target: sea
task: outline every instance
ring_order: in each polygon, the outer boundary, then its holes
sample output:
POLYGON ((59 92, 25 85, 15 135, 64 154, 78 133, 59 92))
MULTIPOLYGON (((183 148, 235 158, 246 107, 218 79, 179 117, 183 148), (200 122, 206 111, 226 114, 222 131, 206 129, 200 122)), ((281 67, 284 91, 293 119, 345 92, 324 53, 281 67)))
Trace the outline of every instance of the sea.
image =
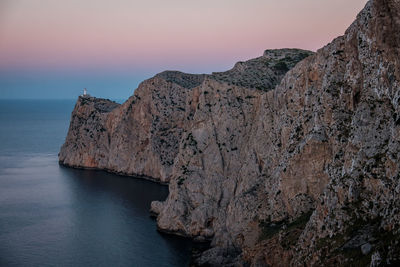
POLYGON ((190 262, 192 243, 186 239, 161 233, 156 230, 156 222, 149 214, 150 203, 154 200, 164 200, 168 194, 168 187, 150 181, 116 175, 100 171, 71 169, 58 165, 58 153, 67 133, 71 114, 76 100, 0 100, 0 266, 187 266, 190 262))

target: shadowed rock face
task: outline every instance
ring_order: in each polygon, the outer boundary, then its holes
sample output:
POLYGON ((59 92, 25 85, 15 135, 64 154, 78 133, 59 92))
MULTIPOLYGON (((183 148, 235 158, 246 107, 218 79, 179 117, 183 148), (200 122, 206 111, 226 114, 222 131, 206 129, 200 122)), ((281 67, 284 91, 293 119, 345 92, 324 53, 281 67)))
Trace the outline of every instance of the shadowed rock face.
POLYGON ((144 82, 127 102, 107 113, 95 111, 95 119, 86 121, 74 119, 76 114, 88 118, 93 109, 84 110, 80 98, 73 113, 70 130, 60 154, 61 163, 75 166, 104 168, 123 173, 149 176, 170 182, 170 193, 166 202, 152 202, 152 211, 158 214, 157 223, 161 230, 193 237, 198 240, 211 240, 211 248, 196 259, 196 264, 227 265, 234 263, 242 264, 282 266, 311 265, 361 265, 394 264, 400 261, 399 237, 400 207, 399 157, 400 153, 400 0, 370 0, 345 34, 296 65, 308 52, 297 50, 267 50, 262 57, 238 64, 230 71, 208 75, 191 75, 175 72, 166 72, 144 82), (92 124, 94 129, 103 125, 105 129, 90 140, 84 129, 92 124), (104 151, 105 161, 98 160, 99 150, 104 151), (74 146, 84 139, 86 146, 74 146), (86 158, 93 159, 95 163, 85 163, 86 158), (109 142, 100 144, 107 137, 109 142))

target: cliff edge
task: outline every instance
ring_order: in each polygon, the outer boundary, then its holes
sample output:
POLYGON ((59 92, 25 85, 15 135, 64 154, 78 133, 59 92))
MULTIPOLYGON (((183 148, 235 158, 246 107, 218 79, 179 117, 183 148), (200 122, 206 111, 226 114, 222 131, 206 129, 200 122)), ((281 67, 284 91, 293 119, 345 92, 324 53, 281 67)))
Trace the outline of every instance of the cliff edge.
POLYGON ((288 69, 305 57, 309 56, 312 52, 296 49, 271 50, 274 56, 264 56, 244 62, 239 63, 230 71, 208 75, 202 75, 188 74, 176 71, 165 71, 141 83, 135 91, 134 95, 121 105, 102 99, 91 97, 79 97, 71 118, 71 124, 64 144, 61 148, 59 156, 60 164, 80 168, 93 168, 106 170, 120 174, 141 177, 165 183, 169 181, 173 175, 174 161, 178 154, 183 135, 190 126, 202 100, 201 92, 211 83, 221 87, 222 91, 230 89, 228 93, 235 106, 239 108, 237 104, 242 98, 248 101, 265 92, 274 88, 281 80, 288 69), (98 109, 100 104, 109 108, 105 109, 98 109), (242 89, 234 92, 233 87, 242 89))
POLYGON ((77 127, 71 127, 60 155, 60 163, 76 166, 84 166, 92 164, 90 159, 98 160, 98 150, 105 151, 104 164, 95 162, 96 167, 123 173, 153 177, 169 183, 170 194, 165 202, 152 202, 152 211, 158 215, 157 223, 160 230, 188 236, 200 241, 210 241, 210 248, 196 256, 195 265, 230 266, 234 265, 255 266, 366 266, 395 265, 400 263, 400 172, 400 0, 370 0, 345 33, 314 54, 300 50, 267 50, 262 57, 238 64, 230 71, 208 75, 192 75, 174 72, 163 73, 143 82, 127 102, 105 113, 94 110, 93 128, 104 124, 105 131, 89 139, 84 130, 88 122, 75 120, 77 127), (80 146, 75 136, 79 136, 94 144, 80 146))

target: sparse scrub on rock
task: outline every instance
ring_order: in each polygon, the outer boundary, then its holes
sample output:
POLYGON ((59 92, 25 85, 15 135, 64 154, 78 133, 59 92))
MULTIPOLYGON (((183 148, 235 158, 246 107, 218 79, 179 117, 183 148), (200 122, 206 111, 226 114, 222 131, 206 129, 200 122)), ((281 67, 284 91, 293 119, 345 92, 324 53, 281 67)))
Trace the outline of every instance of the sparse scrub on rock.
POLYGON ((197 240, 210 241, 211 247, 194 259, 197 265, 230 266, 236 265, 271 266, 364 266, 395 265, 400 262, 399 240, 400 218, 400 48, 400 2, 396 0, 370 0, 346 33, 315 53, 296 49, 267 50, 261 57, 236 64, 231 70, 207 75, 195 75, 176 72, 164 72, 142 83, 131 98, 121 105, 110 103, 95 107, 96 99, 79 99, 72 115, 68 136, 60 152, 60 163, 76 167, 94 167, 130 175, 137 175, 169 183, 170 194, 165 202, 152 202, 152 211, 158 215, 157 222, 159 230, 191 237, 197 240))

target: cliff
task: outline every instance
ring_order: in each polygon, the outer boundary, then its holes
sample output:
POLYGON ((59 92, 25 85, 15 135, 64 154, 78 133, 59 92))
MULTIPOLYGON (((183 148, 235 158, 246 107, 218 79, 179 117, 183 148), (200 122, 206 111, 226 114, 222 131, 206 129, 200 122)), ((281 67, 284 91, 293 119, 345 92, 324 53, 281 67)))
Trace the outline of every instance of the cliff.
POLYGON ((134 95, 121 105, 108 100, 91 97, 79 97, 76 105, 72 114, 70 127, 65 142, 60 151, 59 160, 61 164, 73 167, 103 169, 120 174, 137 176, 162 182, 168 182, 173 175, 173 165, 178 153, 182 137, 190 125, 201 104, 209 108, 210 103, 202 103, 202 93, 210 84, 221 85, 221 90, 225 91, 230 88, 228 93, 237 113, 239 108, 238 103, 242 99, 248 102, 265 91, 271 90, 281 80, 288 69, 302 59, 310 54, 310 52, 297 49, 270 50, 271 55, 267 55, 245 62, 237 63, 233 69, 229 71, 210 75, 201 75, 187 74, 175 71, 167 71, 159 74, 141 83, 135 91, 134 95), (243 86, 233 84, 246 84, 246 88, 233 92, 233 87, 238 88, 243 86), (107 107, 102 109, 96 108, 100 105, 107 107))
POLYGON ((65 165, 73 167, 100 168, 104 168, 106 165, 105 160, 110 143, 110 136, 107 130, 106 122, 109 114, 112 110, 120 106, 119 104, 109 100, 96 98, 89 96, 79 96, 78 100, 71 116, 70 125, 65 142, 61 148, 59 155, 59 160, 65 165))
POLYGON ((74 120, 74 114, 79 114, 80 100, 75 108, 67 141, 60 154, 60 162, 74 166, 89 167, 87 158, 97 159, 98 150, 106 151, 107 165, 96 163, 90 166, 124 173, 148 176, 169 182, 170 194, 165 202, 152 202, 152 211, 158 215, 157 222, 160 230, 192 237, 199 241, 209 240, 211 248, 200 254, 194 263, 201 265, 304 266, 346 265, 375 266, 399 263, 400 259, 400 196, 399 167, 400 135, 400 0, 370 0, 343 36, 337 38, 313 55, 308 52, 297 50, 280 50, 266 51, 262 57, 238 64, 230 71, 198 76, 167 72, 144 82, 127 102, 105 114, 97 111, 99 119, 92 122, 74 120), (87 140, 84 129, 89 122, 94 126, 103 125, 110 141, 104 145, 102 132, 92 138, 92 144, 73 150, 76 143, 74 136, 82 135, 87 140), (127 113, 129 105, 132 111, 127 113))

